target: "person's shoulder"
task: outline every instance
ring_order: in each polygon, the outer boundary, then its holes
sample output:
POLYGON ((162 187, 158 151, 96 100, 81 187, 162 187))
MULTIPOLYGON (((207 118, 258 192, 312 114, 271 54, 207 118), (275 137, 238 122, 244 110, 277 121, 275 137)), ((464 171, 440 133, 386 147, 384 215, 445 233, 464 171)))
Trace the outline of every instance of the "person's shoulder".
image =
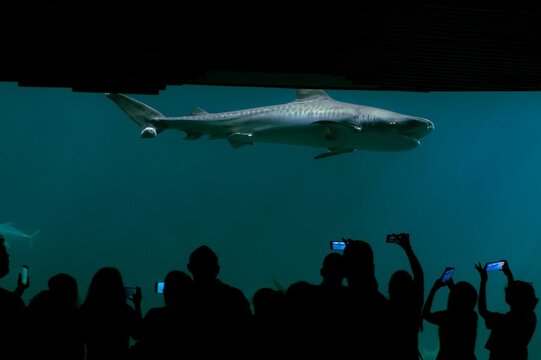
POLYGON ((241 297, 239 296, 245 297, 245 295, 244 293, 241 289, 230 284, 225 283, 221 281, 219 281, 219 285, 222 290, 222 292, 232 295, 241 297))
POLYGON ((165 307, 152 307, 154 308, 150 308, 146 313, 144 317, 146 320, 159 318, 166 315, 167 311, 167 308, 165 307))
POLYGON ((5 308, 11 308, 16 307, 20 308, 25 306, 24 302, 21 297, 12 292, 1 287, 0 288, 0 307, 5 308))

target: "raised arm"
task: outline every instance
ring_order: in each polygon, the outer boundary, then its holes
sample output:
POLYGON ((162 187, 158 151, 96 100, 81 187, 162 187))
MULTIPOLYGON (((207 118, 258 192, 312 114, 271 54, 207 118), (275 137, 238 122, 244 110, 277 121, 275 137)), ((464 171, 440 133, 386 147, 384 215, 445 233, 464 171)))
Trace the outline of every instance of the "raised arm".
POLYGON ((480 276, 480 282, 478 302, 478 311, 481 316, 486 320, 487 317, 490 313, 487 308, 486 291, 486 286, 488 279, 488 275, 486 269, 480 264, 482 263, 478 263, 474 265, 475 269, 479 272, 480 276))
POLYGON ((433 302, 434 297, 438 289, 439 289, 443 286, 440 280, 436 280, 429 293, 424 304, 422 312, 422 315, 424 319, 431 323, 434 323, 435 321, 432 310, 431 309, 433 302))
POLYGON ((414 252, 411 245, 409 234, 403 234, 402 238, 396 243, 403 248, 408 258, 412 272, 413 278, 419 301, 419 309, 421 309, 423 305, 424 297, 424 273, 422 267, 418 258, 414 252))

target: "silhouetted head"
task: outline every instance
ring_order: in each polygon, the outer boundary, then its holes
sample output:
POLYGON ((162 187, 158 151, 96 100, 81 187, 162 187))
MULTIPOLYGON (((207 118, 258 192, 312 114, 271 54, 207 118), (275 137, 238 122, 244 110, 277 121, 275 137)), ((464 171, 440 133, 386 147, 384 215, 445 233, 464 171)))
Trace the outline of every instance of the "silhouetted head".
POLYGON ((478 295, 477 291, 473 285, 468 282, 464 281, 459 281, 452 286, 449 293, 447 306, 449 310, 458 311, 473 311, 477 303, 478 295))
POLYGON ((323 278, 323 282, 337 283, 341 283, 345 277, 346 273, 345 269, 345 265, 343 257, 340 253, 332 252, 325 256, 323 262, 322 266, 320 270, 320 274, 323 278))
POLYGON ((218 257, 212 249, 206 245, 202 245, 196 249, 191 253, 187 267, 193 277, 194 281, 199 282, 203 282, 215 280, 219 274, 220 268, 218 261, 218 257))
POLYGON ((343 256, 346 273, 346 277, 349 285, 358 288, 371 289, 373 290, 379 288, 375 276, 375 268, 373 251, 371 246, 368 242, 361 240, 347 240, 345 250, 344 248, 343 256))
POLYGON ((411 299, 415 294, 415 288, 413 278, 410 273, 404 270, 398 270, 392 274, 388 286, 389 298, 391 301, 395 300, 402 301, 406 299, 411 299))
POLYGON ((60 304, 64 306, 75 306, 77 303, 78 292, 78 288, 76 280, 71 275, 64 273, 60 273, 51 277, 48 281, 48 287, 51 294, 56 300, 60 304))
POLYGON ((109 304, 113 305, 116 304, 126 304, 126 299, 124 289, 124 285, 120 271, 114 267, 102 267, 93 276, 89 287, 85 301, 86 304, 96 304, 100 305, 109 304))
POLYGON ((182 271, 178 270, 171 270, 166 276, 164 282, 164 289, 163 293, 165 304, 168 306, 183 305, 187 304, 185 300, 189 298, 193 293, 193 279, 186 273, 182 271))
POLYGON ((9 255, 7 251, 7 249, 5 245, 5 240, 4 236, 0 233, 0 278, 2 278, 9 274, 10 268, 9 255))
POLYGON ((271 319, 276 316, 282 316, 284 310, 285 294, 281 291, 270 288, 265 287, 259 289, 254 293, 252 301, 253 303, 254 315, 258 318, 266 318, 271 319))
POLYGON ((509 305, 512 311, 533 311, 537 304, 539 299, 535 296, 535 291, 531 283, 523 281, 518 280, 510 282, 505 289, 505 297, 506 301, 509 305))

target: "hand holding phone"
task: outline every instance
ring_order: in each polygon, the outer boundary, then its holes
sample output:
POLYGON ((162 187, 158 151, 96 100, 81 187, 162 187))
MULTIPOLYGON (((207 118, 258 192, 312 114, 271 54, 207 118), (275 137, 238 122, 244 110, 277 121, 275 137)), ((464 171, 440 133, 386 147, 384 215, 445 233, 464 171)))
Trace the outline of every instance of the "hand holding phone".
POLYGON ((137 288, 136 287, 126 286, 124 288, 125 295, 127 299, 132 300, 133 300, 135 294, 137 290, 137 288))
POLYGON ((155 284, 155 293, 162 294, 164 291, 164 282, 162 281, 157 281, 155 284))
POLYGON ((506 262, 506 260, 498 260, 500 261, 495 261, 486 263, 485 266, 485 270, 488 271, 492 271, 503 270, 503 268, 506 262))
POLYGON ((21 284, 26 286, 27 285, 28 285, 29 267, 26 265, 22 265, 21 271, 20 274, 21 284))
POLYGON ((389 243, 401 243, 408 242, 409 240, 409 234, 407 233, 390 233, 392 234, 387 234, 386 238, 386 242, 389 243))
POLYGON ((330 245, 331 250, 338 251, 342 251, 345 249, 346 245, 346 241, 332 241, 331 240, 330 245))
POLYGON ((448 282, 451 281, 453 273, 454 273, 455 269, 454 267, 446 267, 441 277, 440 276, 440 281, 442 284, 443 285, 447 285, 448 282))

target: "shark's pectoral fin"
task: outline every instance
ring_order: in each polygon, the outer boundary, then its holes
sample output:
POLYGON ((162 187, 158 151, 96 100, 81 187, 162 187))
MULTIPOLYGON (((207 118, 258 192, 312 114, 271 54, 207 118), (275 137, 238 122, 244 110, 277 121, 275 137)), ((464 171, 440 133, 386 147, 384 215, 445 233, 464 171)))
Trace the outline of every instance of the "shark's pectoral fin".
POLYGON ((334 130, 339 130, 347 128, 350 130, 358 131, 362 131, 362 127, 357 125, 352 124, 343 122, 332 121, 328 120, 322 120, 314 122, 314 124, 319 124, 325 126, 331 132, 334 130))
POLYGON ((362 131, 362 128, 359 126, 347 123, 333 121, 327 120, 323 120, 314 122, 314 123, 325 127, 325 140, 337 140, 339 133, 345 130, 350 131, 362 131))
POLYGON ((313 158, 315 159, 319 159, 337 155, 351 152, 356 151, 356 149, 348 148, 342 148, 332 147, 334 148, 329 148, 329 151, 318 155, 313 158))

